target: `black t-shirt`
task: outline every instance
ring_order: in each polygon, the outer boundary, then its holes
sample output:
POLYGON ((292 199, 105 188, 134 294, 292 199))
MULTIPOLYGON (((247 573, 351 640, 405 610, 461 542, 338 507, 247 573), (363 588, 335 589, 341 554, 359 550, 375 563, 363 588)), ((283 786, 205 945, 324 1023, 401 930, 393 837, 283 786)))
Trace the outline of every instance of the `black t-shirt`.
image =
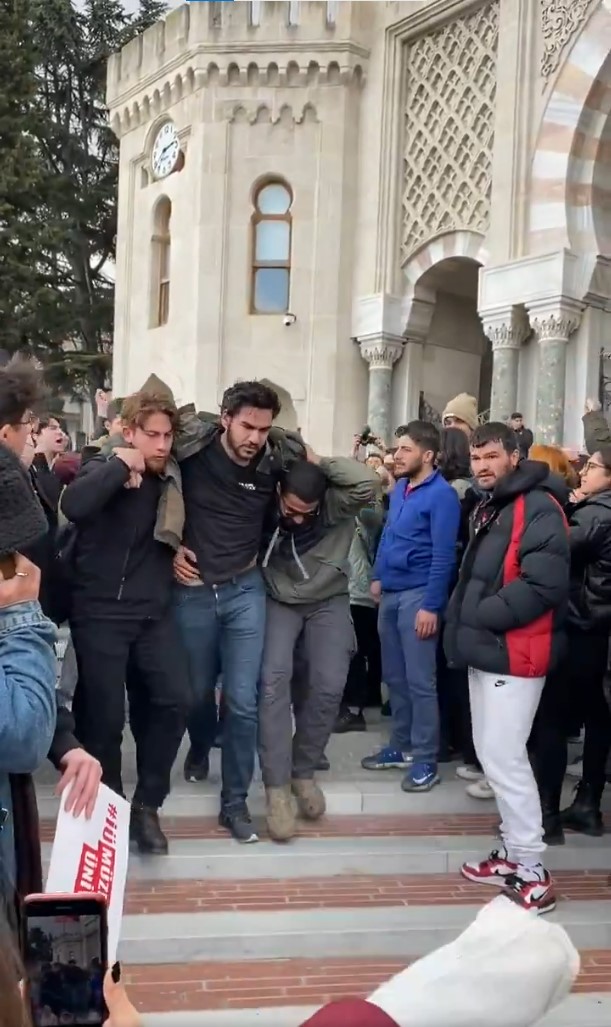
POLYGON ((222 583, 249 567, 257 557, 261 543, 265 516, 274 493, 276 482, 274 475, 258 471, 260 454, 245 468, 231 461, 218 436, 210 445, 181 464, 186 517, 184 537, 184 544, 196 553, 200 577, 209 584, 222 583))

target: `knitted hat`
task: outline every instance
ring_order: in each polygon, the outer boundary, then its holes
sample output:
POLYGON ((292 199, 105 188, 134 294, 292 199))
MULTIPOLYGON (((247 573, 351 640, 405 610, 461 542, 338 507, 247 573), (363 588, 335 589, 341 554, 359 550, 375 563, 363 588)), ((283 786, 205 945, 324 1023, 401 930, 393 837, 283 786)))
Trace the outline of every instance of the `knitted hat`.
POLYGON ((449 402, 443 412, 442 417, 442 423, 448 417, 454 417, 466 423, 472 431, 476 429, 478 422, 478 407, 476 398, 465 393, 461 393, 449 402))
POLYGON ((47 532, 48 528, 46 517, 32 487, 29 476, 16 455, 5 446, 0 445, 0 557, 27 548, 47 532))

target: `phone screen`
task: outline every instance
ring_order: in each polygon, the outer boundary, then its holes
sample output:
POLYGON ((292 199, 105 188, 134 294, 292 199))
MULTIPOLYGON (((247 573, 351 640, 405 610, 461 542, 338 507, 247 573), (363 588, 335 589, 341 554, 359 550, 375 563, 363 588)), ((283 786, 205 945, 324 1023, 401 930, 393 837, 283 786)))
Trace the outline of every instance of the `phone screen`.
POLYGON ((28 980, 33 1023, 35 1027, 54 1027, 58 1025, 103 1025, 106 1015, 103 997, 103 981, 106 957, 105 934, 105 918, 88 902, 88 912, 59 911, 58 907, 51 906, 47 915, 40 915, 42 903, 38 903, 35 911, 26 910, 24 961, 28 980))

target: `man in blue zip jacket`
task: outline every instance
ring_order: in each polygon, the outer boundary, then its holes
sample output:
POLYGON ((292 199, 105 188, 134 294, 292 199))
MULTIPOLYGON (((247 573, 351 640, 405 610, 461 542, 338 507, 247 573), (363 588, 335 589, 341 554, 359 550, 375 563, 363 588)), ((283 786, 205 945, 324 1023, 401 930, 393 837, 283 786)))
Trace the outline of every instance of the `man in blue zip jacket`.
POLYGON ((361 761, 365 770, 398 768, 407 770, 402 786, 405 791, 428 791, 439 782, 437 763, 439 740, 439 716, 436 683, 436 654, 439 628, 456 562, 456 546, 460 520, 460 505, 456 492, 434 467, 441 441, 434 424, 424 421, 414 421, 397 429, 396 475, 399 479, 391 496, 388 516, 373 571, 371 592, 380 603, 378 625, 381 644, 384 679, 388 687, 392 712, 392 736, 388 746, 361 761))

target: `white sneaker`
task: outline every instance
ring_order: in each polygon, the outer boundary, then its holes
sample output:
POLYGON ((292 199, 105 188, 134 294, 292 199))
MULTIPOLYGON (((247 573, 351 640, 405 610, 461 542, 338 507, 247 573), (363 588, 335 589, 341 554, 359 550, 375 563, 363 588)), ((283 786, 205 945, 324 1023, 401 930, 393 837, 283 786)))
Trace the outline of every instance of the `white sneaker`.
POLYGON ((481 780, 475 781, 467 786, 466 791, 469 796, 481 800, 495 799, 495 794, 492 788, 486 779, 482 778, 481 780))
POLYGON ((457 766, 456 775, 460 779, 471 782, 483 780, 484 776, 483 771, 472 765, 465 765, 457 766))
POLYGON ((568 765, 566 772, 566 776, 575 779, 581 780, 583 776, 583 761, 584 760, 580 759, 568 765))

